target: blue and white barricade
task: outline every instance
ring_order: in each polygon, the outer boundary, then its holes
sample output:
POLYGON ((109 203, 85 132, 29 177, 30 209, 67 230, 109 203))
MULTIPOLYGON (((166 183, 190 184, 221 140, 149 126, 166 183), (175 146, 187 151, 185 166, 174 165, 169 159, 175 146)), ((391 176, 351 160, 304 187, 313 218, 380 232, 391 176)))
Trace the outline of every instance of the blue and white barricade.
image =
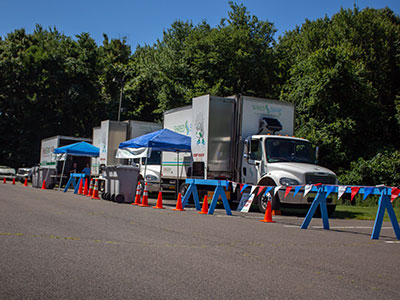
POLYGON ((197 185, 215 186, 214 194, 211 203, 209 207, 208 214, 213 214, 217 204, 219 197, 221 197, 224 207, 226 211, 227 215, 232 215, 231 209, 225 193, 224 188, 228 188, 229 184, 229 181, 223 180, 216 180, 194 179, 186 179, 186 183, 189 184, 189 187, 183 198, 182 204, 184 208, 187 204, 190 196, 193 196, 194 201, 196 210, 200 211, 201 209, 198 194, 197 185))
MULTIPOLYGON (((383 219, 386 208, 397 239, 400 240, 400 229, 391 201, 391 197, 392 189, 387 187, 361 187, 354 186, 350 187, 343 187, 346 189, 342 193, 351 193, 353 198, 355 194, 364 194, 364 200, 367 195, 380 195, 377 213, 372 234, 370 239, 379 239, 380 232, 382 227, 383 219)), ((320 185, 318 186, 313 186, 311 190, 312 191, 317 193, 305 218, 301 226, 301 229, 307 229, 311 221, 318 206, 320 206, 323 228, 329 231, 329 223, 327 209, 326 200, 330 193, 337 193, 341 187, 337 186, 320 185)))
POLYGON ((85 174, 83 173, 73 173, 69 175, 71 176, 70 177, 64 189, 64 192, 67 192, 72 182, 74 189, 74 194, 77 194, 78 192, 79 186, 81 181, 85 178, 85 174), (78 182, 76 182, 76 178, 80 178, 78 180, 78 182))

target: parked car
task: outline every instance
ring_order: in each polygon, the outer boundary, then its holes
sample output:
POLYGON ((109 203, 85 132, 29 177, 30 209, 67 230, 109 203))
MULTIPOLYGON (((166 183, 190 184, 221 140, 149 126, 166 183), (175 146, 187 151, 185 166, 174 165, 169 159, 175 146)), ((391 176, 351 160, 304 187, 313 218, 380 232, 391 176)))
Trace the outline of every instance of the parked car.
POLYGON ((18 168, 16 176, 16 180, 21 181, 19 182, 24 183, 26 178, 27 179, 30 183, 32 179, 32 171, 31 173, 32 168, 18 168))
POLYGON ((11 179, 15 178, 16 173, 15 169, 7 166, 0 166, 0 178, 2 181, 5 177, 7 181, 8 180, 13 180, 11 179))

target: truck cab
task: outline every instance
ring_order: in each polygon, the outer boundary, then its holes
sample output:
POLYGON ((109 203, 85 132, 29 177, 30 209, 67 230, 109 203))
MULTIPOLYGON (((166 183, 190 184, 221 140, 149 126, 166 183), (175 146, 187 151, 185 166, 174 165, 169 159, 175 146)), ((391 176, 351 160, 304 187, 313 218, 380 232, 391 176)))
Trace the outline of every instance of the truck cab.
MULTIPOLYGON (((244 142, 244 151, 242 163, 242 182, 245 183, 263 186, 296 186, 300 185, 321 183, 326 184, 338 184, 335 173, 326 168, 317 165, 317 161, 315 153, 310 142, 306 139, 293 137, 268 134, 270 135, 256 135, 247 137, 244 142)), ((298 194, 294 197, 289 194, 285 199, 283 196, 286 189, 282 189, 275 197, 270 194, 265 198, 258 199, 259 209, 264 210, 266 205, 266 200, 271 199, 276 209, 278 209, 280 205, 288 207, 301 204, 308 207, 316 195, 311 194, 307 197, 303 197, 302 193, 298 194)), ((329 210, 333 212, 334 208, 332 198, 328 202, 329 210)))

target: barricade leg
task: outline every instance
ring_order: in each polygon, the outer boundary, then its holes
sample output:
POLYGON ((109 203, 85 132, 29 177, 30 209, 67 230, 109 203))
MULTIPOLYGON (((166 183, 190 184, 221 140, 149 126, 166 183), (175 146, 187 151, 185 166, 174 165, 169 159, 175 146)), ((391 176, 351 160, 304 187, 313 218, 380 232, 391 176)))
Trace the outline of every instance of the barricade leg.
POLYGON ((217 186, 214 192, 213 198, 209 209, 208 212, 208 214, 213 214, 217 204, 219 197, 221 197, 224 207, 226 211, 227 215, 232 215, 228 200, 227 200, 225 192, 222 186, 217 186))
POLYGON ((329 230, 329 224, 327 208, 326 200, 327 196, 326 193, 323 193, 324 195, 323 199, 321 199, 320 203, 321 219, 322 217, 323 227, 324 229, 329 230))
POLYGON ((189 186, 189 187, 183 198, 182 203, 183 209, 188 203, 189 199, 192 194, 193 196, 193 197, 195 205, 197 211, 200 211, 201 209, 199 201, 198 193, 196 185, 193 183, 192 182, 189 186))
POLYGON ((71 183, 72 181, 73 183, 73 179, 71 174, 70 177, 64 189, 64 192, 67 192, 69 187, 71 183))
POLYGON ((80 176, 77 183, 74 187, 74 194, 77 194, 78 192, 79 186, 81 182, 82 178, 80 176))
POLYGON ((307 229, 311 221, 318 206, 319 205, 321 205, 321 216, 323 223, 323 228, 327 230, 329 230, 329 223, 327 209, 326 202, 327 194, 328 193, 324 192, 324 187, 321 187, 318 191, 316 196, 304 220, 301 226, 301 229, 307 229))
POLYGON ((382 227, 385 210, 386 209, 388 210, 388 214, 390 219, 397 239, 400 240, 400 230, 398 222, 394 212, 392 204, 390 201, 390 196, 388 193, 387 189, 386 189, 382 191, 379 201, 379 204, 373 230, 371 237, 371 239, 379 239, 380 233, 382 227))

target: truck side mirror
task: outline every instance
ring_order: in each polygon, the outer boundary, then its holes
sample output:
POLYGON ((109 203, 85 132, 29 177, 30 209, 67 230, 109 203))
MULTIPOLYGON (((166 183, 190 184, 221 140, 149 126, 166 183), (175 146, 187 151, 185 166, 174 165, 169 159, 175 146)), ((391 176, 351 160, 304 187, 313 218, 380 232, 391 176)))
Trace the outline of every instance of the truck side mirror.
POLYGON ((255 165, 256 164, 254 160, 252 159, 251 158, 250 154, 244 153, 246 154, 243 154, 244 159, 246 160, 248 164, 253 165, 255 165))
POLYGON ((319 158, 319 147, 317 146, 315 150, 315 154, 316 164, 318 162, 319 158))

